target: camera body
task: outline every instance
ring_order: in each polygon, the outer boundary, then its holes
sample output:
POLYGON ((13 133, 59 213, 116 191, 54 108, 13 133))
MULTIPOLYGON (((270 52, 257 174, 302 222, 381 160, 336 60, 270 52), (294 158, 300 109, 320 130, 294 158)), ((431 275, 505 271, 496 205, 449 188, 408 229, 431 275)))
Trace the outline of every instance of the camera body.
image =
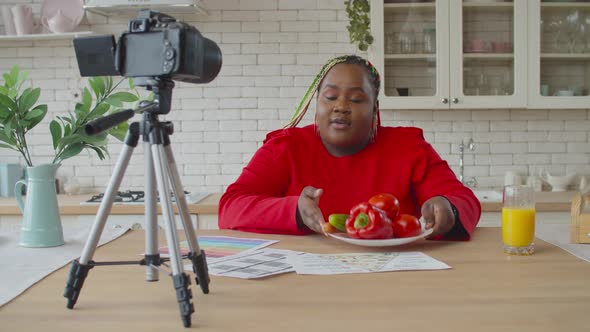
POLYGON ((129 31, 122 33, 116 46, 113 36, 96 36, 77 38, 73 40, 81 76, 92 76, 119 75, 126 77, 149 77, 175 80, 193 83, 207 83, 213 80, 219 72, 222 62, 221 52, 216 43, 202 36, 200 32, 194 27, 185 23, 179 22, 173 17, 152 10, 141 10, 137 18, 129 21, 129 31))

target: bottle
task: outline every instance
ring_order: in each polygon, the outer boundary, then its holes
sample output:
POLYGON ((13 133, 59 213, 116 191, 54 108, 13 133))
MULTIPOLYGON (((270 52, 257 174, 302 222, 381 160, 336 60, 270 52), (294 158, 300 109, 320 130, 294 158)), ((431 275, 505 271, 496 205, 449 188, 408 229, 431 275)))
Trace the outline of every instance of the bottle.
POLYGON ((399 43, 400 53, 405 54, 415 53, 415 35, 414 31, 407 21, 402 28, 399 35, 399 43))
POLYGON ((436 32, 435 28, 425 28, 423 31, 423 47, 424 53, 436 53, 436 32))
POLYGON ((390 32, 391 33, 387 33, 385 39, 385 53, 388 54, 392 54, 396 53, 396 46, 394 37, 394 33, 390 32))

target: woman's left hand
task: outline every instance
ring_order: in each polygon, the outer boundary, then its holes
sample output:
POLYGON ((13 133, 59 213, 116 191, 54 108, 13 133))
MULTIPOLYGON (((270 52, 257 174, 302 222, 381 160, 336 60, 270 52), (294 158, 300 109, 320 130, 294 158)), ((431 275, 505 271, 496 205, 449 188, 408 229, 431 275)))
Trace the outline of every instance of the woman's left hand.
POLYGON ((433 232, 430 237, 432 237, 445 234, 452 229, 455 223, 455 217, 450 202, 445 198, 441 196, 435 196, 424 202, 421 209, 421 213, 426 223, 425 228, 428 229, 433 228, 433 232))

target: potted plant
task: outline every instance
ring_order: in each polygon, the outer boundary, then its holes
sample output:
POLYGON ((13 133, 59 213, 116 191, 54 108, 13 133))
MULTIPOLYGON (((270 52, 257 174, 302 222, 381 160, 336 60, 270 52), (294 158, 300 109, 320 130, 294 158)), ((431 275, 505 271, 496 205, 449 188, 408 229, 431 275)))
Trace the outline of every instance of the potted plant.
MULTIPOLYGON (((114 85, 112 77, 95 77, 88 80, 90 88, 86 87, 82 90, 81 101, 76 104, 73 112, 60 116, 50 122, 49 127, 55 156, 50 164, 35 165, 30 154, 30 148, 27 142, 27 134, 44 119, 47 113, 47 104, 37 104, 41 92, 39 88, 24 87, 28 74, 15 66, 8 72, 3 74, 4 85, 0 87, 0 147, 15 150, 21 154, 28 166, 25 171, 27 182, 20 180, 15 187, 17 201, 23 213, 20 244, 29 247, 46 247, 64 244, 55 188, 55 175, 62 161, 80 154, 84 150, 94 151, 102 161, 108 155, 107 144, 109 134, 122 141, 128 126, 125 122, 99 135, 88 136, 83 129, 88 122, 99 117, 120 111, 125 103, 131 103, 139 101, 139 94, 124 91, 114 92, 123 80, 114 85), (19 190, 26 182, 27 186, 27 205, 23 203, 19 190)), ((131 90, 134 87, 129 80, 131 90)))
POLYGON ((347 15, 349 18, 349 24, 347 27, 351 43, 356 43, 360 51, 367 51, 369 45, 373 43, 374 39, 370 32, 370 5, 368 0, 347 0, 345 2, 347 15))

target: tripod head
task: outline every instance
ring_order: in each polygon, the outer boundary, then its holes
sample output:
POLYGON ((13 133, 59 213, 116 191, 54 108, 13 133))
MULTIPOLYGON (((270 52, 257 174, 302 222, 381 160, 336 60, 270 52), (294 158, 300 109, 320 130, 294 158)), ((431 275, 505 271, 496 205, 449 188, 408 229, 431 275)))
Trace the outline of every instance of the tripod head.
MULTIPOLYGON (((138 109, 128 109, 112 114, 93 120, 87 123, 85 127, 86 134, 91 135, 97 135, 131 118, 137 113, 144 114, 144 121, 157 122, 157 115, 162 114, 167 114, 171 111, 172 91, 175 84, 173 80, 159 77, 139 77, 133 79, 136 86, 142 86, 154 93, 154 102, 141 102, 138 109)), ((169 131, 168 135, 172 134, 173 129, 169 131)), ((173 126, 169 122, 166 127, 173 126)))

